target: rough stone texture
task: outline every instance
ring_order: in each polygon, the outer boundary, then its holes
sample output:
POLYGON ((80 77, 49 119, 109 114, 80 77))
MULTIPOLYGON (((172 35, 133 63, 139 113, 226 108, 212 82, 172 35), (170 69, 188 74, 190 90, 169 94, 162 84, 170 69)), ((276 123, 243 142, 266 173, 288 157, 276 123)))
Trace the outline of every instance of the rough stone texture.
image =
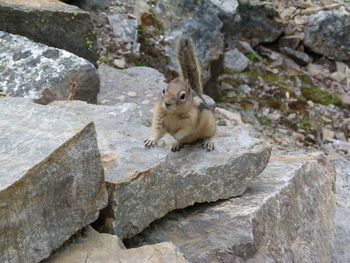
POLYGON ((248 191, 239 197, 216 203, 199 205, 170 213, 162 219, 154 223, 142 233, 127 242, 131 246, 156 243, 166 241, 171 241, 179 248, 190 262, 228 262, 232 263, 239 262, 331 262, 331 242, 334 230, 334 223, 335 201, 333 190, 335 175, 333 166, 327 161, 323 155, 316 154, 314 155, 272 157, 265 171, 250 184, 248 191))
POLYGON ((164 75, 155 69, 147 67, 134 67, 123 70, 119 70, 104 64, 99 67, 98 71, 101 81, 101 87, 100 92, 98 95, 98 104, 114 106, 119 103, 134 103, 141 105, 147 119, 150 120, 152 115, 151 111, 157 98, 159 97, 162 91, 166 86, 164 75))
POLYGON ((343 160, 334 160, 333 162, 336 168, 337 173, 336 188, 336 193, 337 205, 335 217, 336 231, 334 242, 334 248, 332 260, 333 263, 341 263, 350 262, 350 162, 343 160))
POLYGON ((16 263, 21 262, 38 262, 49 255, 67 240, 78 230, 88 225, 97 219, 100 210, 107 205, 107 194, 104 182, 103 169, 97 143, 94 123, 82 121, 73 115, 68 115, 61 109, 34 104, 27 99, 6 97, 0 100, 0 205, 0 262, 16 263))
POLYGON ((171 58, 170 66, 177 70, 175 51, 176 43, 178 37, 184 34, 190 34, 197 50, 197 53, 202 70, 202 77, 205 83, 210 77, 210 62, 217 59, 222 54, 224 45, 222 32, 221 34, 222 23, 218 17, 218 14, 220 9, 209 1, 205 0, 158 0, 156 9, 157 15, 160 18, 164 25, 165 31, 165 41, 169 43, 170 45, 166 47, 166 52, 171 58))
POLYGON ((282 23, 277 21, 278 13, 273 9, 255 1, 240 1, 236 14, 232 15, 222 14, 220 17, 223 23, 223 27, 222 31, 225 36, 225 44, 231 47, 231 42, 238 39, 240 40, 244 40, 255 46, 261 43, 268 43, 273 42, 281 35, 284 30, 284 27, 282 23))
POLYGON ((304 44, 314 52, 331 58, 340 61, 345 61, 349 60, 350 52, 350 16, 347 12, 343 12, 335 10, 329 11, 321 11, 314 15, 310 17, 308 25, 304 28, 305 34, 304 44))
POLYGON ((299 51, 292 49, 288 47, 284 47, 282 50, 282 51, 296 62, 300 65, 302 66, 306 66, 308 64, 312 62, 312 60, 309 55, 304 52, 299 51))
POLYGON ((20 0, 0 0, 0 30, 11 33, 25 36, 37 42, 45 43, 46 45, 66 50, 86 59, 95 64, 98 58, 98 52, 96 38, 90 18, 89 13, 82 10, 75 6, 68 5, 57 0, 36 0, 32 1, 20 0))
POLYGON ((123 239, 140 232, 156 219, 160 218, 170 211, 188 206, 198 202, 214 201, 242 194, 245 190, 247 184, 265 168, 270 155, 270 148, 260 145, 260 141, 249 136, 244 126, 228 127, 219 127, 215 144, 216 150, 208 153, 201 148, 200 143, 188 146, 178 153, 171 153, 170 146, 173 141, 170 137, 166 137, 159 147, 145 150, 143 141, 150 136, 150 128, 145 126, 140 118, 148 108, 143 111, 142 105, 131 103, 121 104, 114 106, 89 105, 82 102, 60 102, 51 103, 88 120, 93 120, 96 126, 100 150, 105 171, 106 182, 109 193, 109 205, 102 213, 97 228, 102 226, 101 230, 116 234, 123 239))
POLYGON ((111 25, 113 34, 114 34, 114 39, 117 43, 116 44, 123 47, 136 55, 139 53, 139 48, 140 44, 137 41, 138 33, 137 29, 138 23, 137 19, 126 14, 114 14, 108 16, 109 24, 111 25))
POLYGON ((92 103, 96 103, 99 90, 99 77, 94 66, 88 61, 66 51, 46 46, 46 45, 33 42, 25 37, 14 35, 0 31, 0 89, 10 96, 35 98, 37 103, 46 104, 54 100, 61 100, 72 99, 83 100, 92 103))
POLYGON ((242 71, 248 67, 249 63, 249 59, 242 53, 237 49, 234 49, 224 53, 224 69, 225 73, 230 73, 234 74, 234 73, 242 71))
POLYGON ((117 236, 108 234, 101 234, 89 227, 82 235, 70 240, 70 243, 59 252, 49 258, 42 263, 167 263, 184 263, 188 262, 183 256, 179 249, 170 243, 163 243, 132 249, 125 249, 125 247, 117 236))

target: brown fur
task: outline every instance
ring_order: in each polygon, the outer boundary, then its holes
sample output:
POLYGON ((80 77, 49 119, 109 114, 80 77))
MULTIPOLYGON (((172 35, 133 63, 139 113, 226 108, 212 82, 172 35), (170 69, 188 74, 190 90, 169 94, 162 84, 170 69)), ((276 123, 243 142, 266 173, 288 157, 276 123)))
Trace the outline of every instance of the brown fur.
POLYGON ((179 43, 178 52, 186 52, 178 56, 181 69, 181 78, 178 78, 169 83, 161 96, 155 104, 152 123, 152 135, 150 139, 145 140, 145 146, 148 148, 155 146, 158 140, 162 138, 167 133, 173 136, 177 142, 173 144, 172 151, 179 151, 183 146, 183 144, 195 142, 200 139, 204 139, 203 147, 210 151, 214 149, 213 138, 216 132, 216 125, 214 113, 205 102, 201 96, 202 88, 200 81, 199 68, 194 49, 191 41, 182 39, 179 43), (186 64, 191 63, 191 65, 186 64))

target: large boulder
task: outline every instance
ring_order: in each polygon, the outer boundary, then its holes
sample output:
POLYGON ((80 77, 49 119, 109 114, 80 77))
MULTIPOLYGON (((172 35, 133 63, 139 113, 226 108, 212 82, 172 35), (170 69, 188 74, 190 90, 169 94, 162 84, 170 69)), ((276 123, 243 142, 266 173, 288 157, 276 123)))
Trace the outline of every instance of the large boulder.
POLYGON ((11 33, 25 36, 36 42, 41 42, 51 46, 69 51, 88 60, 96 65, 98 57, 98 51, 96 37, 90 17, 89 13, 82 10, 75 6, 69 5, 57 0, 37 0, 33 1, 19 0, 0 0, 0 30, 11 33))
POLYGON ((276 10, 263 4, 258 1, 251 1, 241 0, 235 13, 225 12, 220 12, 220 17, 223 23, 222 31, 225 36, 225 44, 230 47, 233 47, 234 40, 243 40, 249 42, 252 46, 256 46, 261 43, 270 43, 275 41, 284 31, 284 25, 278 19, 278 14, 276 10))
POLYGON ((124 263, 184 263, 188 262, 183 256, 181 252, 173 244, 165 242, 159 244, 151 245, 133 249, 125 249, 125 247, 116 235, 102 234, 97 232, 90 227, 88 227, 82 234, 69 240, 69 243, 59 251, 43 262, 44 263, 124 263))
POLYGON ((337 172, 336 189, 336 193, 337 205, 335 217, 336 231, 334 242, 334 250, 332 260, 333 263, 337 263, 350 262, 350 162, 345 160, 333 160, 337 172))
POLYGON ((165 41, 169 43, 166 47, 166 52, 171 58, 170 66, 177 70, 175 49, 176 49, 177 38, 182 35, 187 34, 191 35, 194 43, 202 70, 202 77, 205 83, 210 77, 210 62, 219 58, 223 51, 224 45, 223 36, 221 32, 222 23, 218 16, 219 8, 210 1, 204 0, 197 1, 198 0, 161 0, 157 2, 156 11, 157 15, 164 24, 165 32, 165 41))
POLYGON ((226 201, 209 204, 198 205, 182 210, 172 212, 160 220, 155 222, 147 229, 127 242, 130 247, 167 241, 173 242, 190 262, 206 262, 210 263, 225 262, 331 262, 331 246, 334 230, 335 197, 333 190, 335 179, 334 167, 330 164, 322 154, 310 154, 298 156, 273 156, 265 171, 250 184, 247 192, 236 198, 232 198, 226 201))
POLYGON ((234 127, 219 127, 216 142, 216 150, 208 153, 201 148, 200 143, 188 146, 178 153, 171 153, 170 147, 173 140, 167 135, 157 148, 145 149, 143 141, 150 136, 150 128, 145 126, 141 118, 150 107, 131 103, 118 104, 114 106, 93 105, 75 101, 69 102, 59 101, 49 104, 53 107, 59 107, 88 120, 93 120, 96 126, 100 150, 105 171, 106 183, 109 194, 109 206, 101 213, 100 221, 95 224, 100 230, 116 234, 122 239, 132 236, 140 232, 156 219, 160 218, 172 210, 189 206, 197 202, 209 202, 240 195, 246 190, 247 184, 265 168, 270 156, 270 149, 262 144, 259 140, 252 138, 243 125, 234 127))
POLYGON ((336 10, 332 10, 328 11, 321 11, 316 14, 311 16, 309 19, 308 25, 304 28, 305 33, 304 44, 314 52, 339 61, 348 61, 350 57, 350 16, 347 12, 336 10))
POLYGON ((84 121, 58 108, 44 106, 32 103, 28 99, 7 97, 0 99, 0 157, 0 201, 1 205, 0 214, 0 262, 7 262, 11 263, 24 262, 28 263, 37 262, 47 257, 56 249, 72 236, 75 232, 96 220, 99 214, 99 210, 107 206, 107 194, 104 182, 103 170, 96 138, 96 131, 93 123, 84 121))
POLYGON ((64 50, 49 47, 43 44, 33 42, 25 37, 14 35, 0 31, 0 89, 9 96, 34 98, 37 103, 46 104, 54 100, 65 100, 70 99, 83 100, 92 103, 96 103, 100 85, 99 77, 93 64, 86 60, 64 50))

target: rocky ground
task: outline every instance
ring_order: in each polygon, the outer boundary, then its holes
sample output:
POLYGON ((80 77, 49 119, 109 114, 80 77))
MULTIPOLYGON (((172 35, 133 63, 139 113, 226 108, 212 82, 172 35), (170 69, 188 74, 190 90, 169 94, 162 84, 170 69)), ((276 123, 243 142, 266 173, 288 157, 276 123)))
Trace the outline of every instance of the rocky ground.
POLYGON ((6 209, 1 210, 0 225, 5 230, 0 235, 1 262, 36 262, 53 255, 46 262, 138 262, 146 257, 151 262, 349 262, 350 164, 350 2, 334 0, 314 1, 296 1, 138 0, 83 0, 51 1, 41 0, 30 2, 0 0, 0 31, 0 59, 0 107, 2 112, 0 130, 0 154, 0 200, 6 209), (152 105, 166 82, 177 76, 175 49, 177 36, 190 33, 197 49, 205 92, 215 100, 219 126, 216 151, 204 156, 195 144, 178 153, 169 153, 170 138, 166 138, 159 147, 144 154, 142 141, 149 131, 152 105), (31 22, 31 27, 15 27, 16 18, 31 22), (77 231, 93 222, 94 229, 111 234, 100 234, 90 227, 77 231), (41 105, 13 96, 30 98, 41 105), (55 214, 55 219, 39 220, 55 214), (82 164, 75 167, 74 161, 82 164), (24 204, 23 199, 32 200, 24 204))

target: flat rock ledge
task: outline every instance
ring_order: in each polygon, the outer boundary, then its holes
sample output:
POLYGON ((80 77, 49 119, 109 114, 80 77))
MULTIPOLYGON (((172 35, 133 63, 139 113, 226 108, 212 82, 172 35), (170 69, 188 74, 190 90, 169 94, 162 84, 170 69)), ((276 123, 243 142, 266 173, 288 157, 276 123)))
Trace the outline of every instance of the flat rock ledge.
POLYGON ((230 199, 226 201, 199 205, 172 212, 163 218, 151 224, 151 226, 138 235, 126 242, 127 246, 131 247, 168 241, 175 244, 190 262, 212 263, 227 262, 233 263, 244 262, 331 262, 331 245, 334 233, 335 197, 334 193, 335 173, 334 167, 327 161, 323 154, 316 153, 298 156, 273 156, 265 171, 250 184, 248 190, 239 197, 230 199))
POLYGON ((122 239, 132 236, 140 232, 155 220, 162 217, 172 210, 189 206, 195 203, 210 202, 241 195, 246 189, 249 182, 264 170, 270 157, 270 148, 265 146, 258 140, 251 137, 243 125, 232 127, 218 127, 215 151, 208 153, 198 144, 187 146, 178 153, 171 153, 170 147, 173 140, 169 137, 165 138, 158 147, 151 149, 144 149, 143 140, 150 135, 150 128, 143 125, 141 116, 145 113, 134 103, 127 103, 111 106, 93 105, 75 101, 70 102, 60 101, 49 104, 53 107, 58 107, 87 120, 93 120, 96 126, 99 147, 101 152, 109 198, 109 206, 101 212, 100 218, 95 227, 102 231, 115 234, 122 239))
POLYGON ((73 99, 86 101, 90 103, 96 103, 100 83, 99 76, 93 64, 86 60, 66 51, 46 46, 46 45, 34 42, 25 37, 15 35, 0 31, 0 89, 9 96, 18 97, 26 97, 34 99, 36 103, 45 104, 55 100, 62 100, 73 99))
POLYGON ((95 65, 99 57, 96 33, 90 18, 90 14, 75 6, 66 4, 58 0, 34 0, 30 1, 24 0, 0 0, 0 30, 10 33, 25 36, 34 41, 46 44, 46 45, 66 50, 86 59, 95 65))
POLYGON ((171 243, 166 242, 133 249, 126 249, 117 236, 109 234, 102 234, 97 232, 90 227, 89 227, 81 234, 71 239, 67 245, 54 254, 42 263, 186 263, 188 262, 183 256, 181 252, 171 243))
POLYGON ((103 169, 97 142, 95 128, 92 122, 83 121, 72 115, 68 116, 61 109, 34 104, 27 99, 7 97, 0 99, 0 224, 0 262, 6 262, 11 263, 24 262, 28 263, 37 262, 47 257, 80 229, 88 225, 97 219, 100 210, 107 205, 107 194, 104 182, 103 169))

